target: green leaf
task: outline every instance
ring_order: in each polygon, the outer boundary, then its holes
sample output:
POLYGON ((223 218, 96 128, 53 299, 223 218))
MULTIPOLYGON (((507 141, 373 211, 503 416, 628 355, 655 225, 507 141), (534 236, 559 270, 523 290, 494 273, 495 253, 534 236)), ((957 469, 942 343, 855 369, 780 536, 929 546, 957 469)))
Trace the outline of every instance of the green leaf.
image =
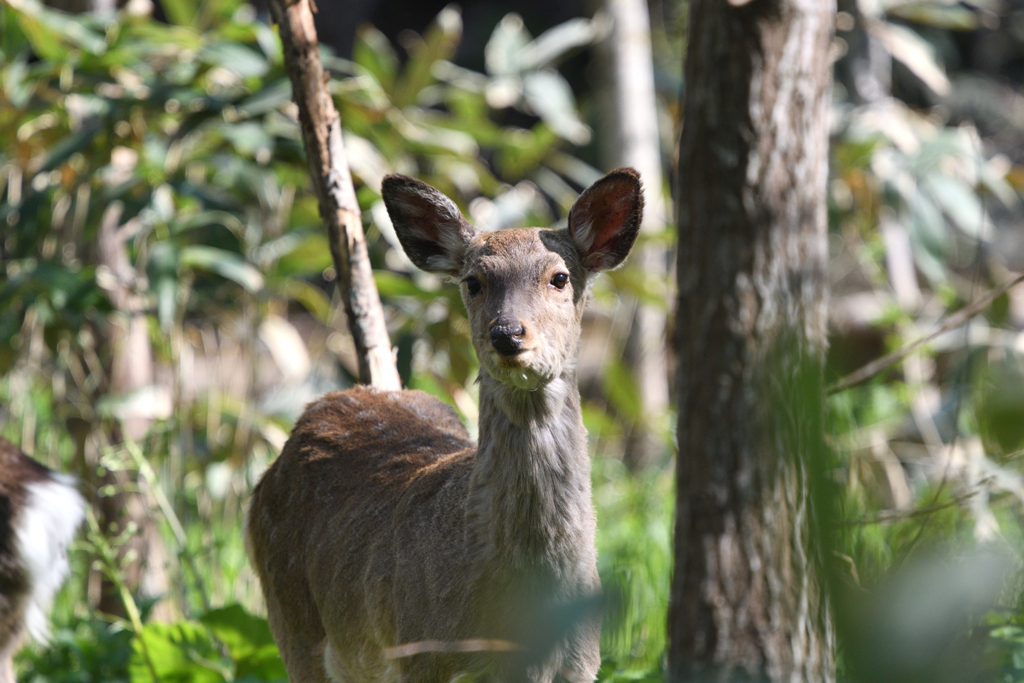
POLYGON ((276 65, 281 64, 283 60, 282 47, 277 35, 273 28, 269 25, 261 21, 257 21, 254 25, 255 34, 257 43, 270 63, 276 65))
POLYGON ((226 683, 230 671, 221 659, 217 646, 207 629, 201 624, 193 622, 181 622, 174 624, 150 623, 133 639, 132 654, 128 669, 131 683, 226 683))
POLYGON ((192 26, 198 17, 201 0, 161 0, 161 4, 170 22, 178 26, 185 27, 192 26))
POLYGON ((922 185, 943 210, 965 234, 975 237, 981 237, 986 215, 982 202, 970 186, 960 180, 935 171, 922 179, 922 185))
POLYGON ((625 420, 632 422, 639 418, 642 404, 637 383, 634 378, 632 373, 620 359, 611 361, 606 367, 602 382, 607 399, 619 415, 625 420))
POLYGON ((18 24, 29 40, 36 53, 45 59, 61 62, 67 61, 67 49, 69 44, 91 54, 98 55, 106 51, 107 44, 102 35, 92 30, 88 19, 74 17, 46 7, 34 0, 18 0, 10 3, 18 13, 18 24))
POLYGON ((277 647, 272 637, 267 621, 244 610, 240 605, 235 604, 209 611, 201 618, 201 622, 208 627, 215 637, 226 646, 231 657, 236 665, 236 675, 240 680, 249 677, 259 681, 286 680, 287 675, 277 647))
POLYGON ((284 286, 278 292, 283 296, 290 298, 304 306, 318 321, 325 325, 330 323, 333 310, 330 299, 324 291, 302 280, 289 279, 284 282, 284 286))
POLYGON ((531 36, 526 30, 521 17, 517 14, 507 14, 496 26, 485 48, 485 65, 487 73, 493 76, 504 76, 517 74, 522 71, 521 56, 522 52, 531 41, 531 36))
POLYGON ((291 85, 287 78, 280 78, 275 81, 265 83, 260 90, 244 100, 238 106, 238 110, 250 116, 258 116, 276 110, 284 104, 291 101, 291 85))
POLYGON ((453 6, 448 6, 439 13, 427 31, 422 41, 410 51, 410 58, 402 75, 396 84, 391 98, 395 107, 402 108, 414 103, 421 91, 435 80, 432 70, 434 63, 440 60, 448 60, 452 58, 461 38, 462 30, 462 20, 458 10, 453 6))
POLYGON ((590 140, 590 130, 578 116, 575 98, 567 81, 559 74, 552 70, 544 70, 526 74, 523 78, 524 98, 532 110, 559 136, 575 144, 584 144, 590 140))
MULTIPOLYGON (((9 69, 12 64, 17 64, 23 71, 27 63, 28 55, 31 49, 28 39, 18 24, 18 12, 5 2, 0 8, 0 64, 9 69)), ((5 89, 7 76, 5 75, 5 89)))
POLYGON ((555 61, 571 50, 590 44, 598 37, 598 30, 593 21, 582 18, 574 18, 547 30, 519 51, 519 68, 523 71, 534 70, 553 65, 555 61))
POLYGON ((267 621, 248 613, 241 605, 233 604, 222 608, 211 610, 200 618, 200 622, 205 625, 214 636, 226 646, 232 658, 237 660, 251 655, 263 647, 274 644, 267 621))
POLYGON ((390 92, 394 85, 399 66, 399 59, 386 36, 375 28, 369 25, 364 25, 358 30, 353 48, 353 61, 375 77, 377 81, 385 91, 390 92))
POLYGON ((946 221, 940 209, 929 196, 919 193, 909 199, 907 207, 910 211, 909 218, 904 224, 908 227, 910 236, 914 241, 927 248, 934 254, 944 259, 950 243, 950 231, 946 221))
POLYGON ((410 296, 423 299, 432 300, 437 297, 437 292, 426 292, 418 287, 412 279, 389 271, 374 271, 374 277, 380 297, 392 298, 398 296, 410 296))
POLYGON ((248 291, 257 292, 263 288, 264 278, 258 270, 237 254, 213 247, 199 245, 183 247, 180 253, 179 262, 182 267, 206 270, 217 274, 240 285, 248 291))
POLYGON ((332 265, 333 261, 327 237, 320 231, 300 235, 301 238, 293 248, 278 258, 275 277, 299 277, 316 276, 332 265))
POLYGON ((225 137, 234 147, 238 153, 248 157, 254 156, 259 149, 271 149, 273 142, 265 127, 254 121, 245 121, 243 122, 222 126, 222 132, 225 137))
POLYGON ((903 4, 897 4, 888 10, 888 14, 908 21, 913 24, 957 31, 971 31, 978 28, 979 22, 977 14, 969 8, 961 6, 939 2, 907 2, 903 4))
POLYGON ((264 55, 242 44, 229 42, 219 42, 205 48, 201 51, 199 56, 202 61, 227 69, 242 77, 259 77, 265 75, 269 70, 269 65, 264 55))

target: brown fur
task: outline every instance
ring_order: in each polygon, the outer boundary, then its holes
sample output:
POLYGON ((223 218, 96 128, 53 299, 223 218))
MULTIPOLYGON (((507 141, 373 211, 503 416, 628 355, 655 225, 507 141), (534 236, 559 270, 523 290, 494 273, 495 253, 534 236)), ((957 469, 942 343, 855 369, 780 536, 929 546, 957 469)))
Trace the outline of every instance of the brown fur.
POLYGON ((392 175, 384 180, 383 195, 403 247, 418 266, 459 277, 480 362, 480 445, 475 447, 450 407, 419 391, 386 392, 364 387, 330 394, 306 408, 283 451, 256 488, 248 518, 248 545, 266 597, 270 623, 292 681, 447 681, 460 672, 487 670, 499 681, 593 680, 599 665, 599 621, 594 615, 576 622, 538 661, 511 654, 425 654, 388 660, 385 649, 409 643, 485 639, 525 642, 538 612, 581 599, 599 590, 594 543, 595 519, 590 497, 590 470, 576 380, 576 356, 588 274, 621 263, 632 246, 642 209, 639 177, 626 168, 603 178, 580 197, 566 230, 516 229, 485 234, 467 223, 448 198, 416 180, 392 175), (492 345, 491 334, 499 319, 522 326, 519 353, 502 355, 492 345), (569 275, 562 289, 552 283, 558 273, 569 275), (480 290, 472 294, 466 278, 475 278, 480 290))

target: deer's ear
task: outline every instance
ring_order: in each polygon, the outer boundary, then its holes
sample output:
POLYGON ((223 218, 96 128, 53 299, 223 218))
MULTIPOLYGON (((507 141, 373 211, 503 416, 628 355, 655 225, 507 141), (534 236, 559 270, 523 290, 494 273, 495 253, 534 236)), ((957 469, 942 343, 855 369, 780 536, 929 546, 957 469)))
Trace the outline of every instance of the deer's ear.
POLYGON ((639 230, 643 211, 643 193, 639 174, 633 168, 621 168, 611 172, 597 181, 583 192, 570 211, 568 229, 585 267, 592 272, 614 268, 622 263, 631 250, 639 230))
POLYGON ((383 180, 381 193, 398 238, 410 260, 421 269, 431 272, 454 274, 460 270, 466 248, 477 230, 465 220, 455 203, 436 189, 418 180, 402 175, 388 175, 383 180))

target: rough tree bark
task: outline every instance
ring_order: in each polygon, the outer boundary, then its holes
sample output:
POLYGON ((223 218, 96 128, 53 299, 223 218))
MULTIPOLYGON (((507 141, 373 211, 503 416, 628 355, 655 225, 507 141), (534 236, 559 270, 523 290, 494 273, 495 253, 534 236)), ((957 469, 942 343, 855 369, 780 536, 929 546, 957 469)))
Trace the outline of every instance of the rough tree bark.
POLYGON ((309 0, 270 0, 270 9, 282 40, 285 65, 292 83, 294 98, 297 104, 307 158, 322 217, 325 222, 337 275, 337 282, 345 307, 359 362, 359 378, 362 383, 387 389, 399 389, 401 385, 368 255, 361 219, 344 148, 341 120, 327 87, 328 81, 319 56, 318 43, 309 0))
MULTIPOLYGON (((610 75, 607 113, 608 129, 604 137, 608 168, 628 166, 638 169, 644 182, 645 206, 641 230, 647 233, 664 229, 667 215, 663 193, 661 155, 650 31, 650 21, 646 0, 605 0, 601 5, 612 21, 612 30, 600 46, 603 60, 610 75)), ((630 307, 631 325, 624 349, 624 360, 633 371, 641 402, 637 421, 632 427, 627 438, 624 459, 631 470, 643 469, 665 450, 654 431, 654 421, 668 412, 669 394, 665 352, 666 313, 658 307, 636 301, 624 301, 621 305, 630 307)), ((667 276, 668 256, 661 245, 640 245, 632 259, 654 280, 667 276)))
POLYGON ((822 363, 826 339, 826 230, 827 126, 831 36, 834 6, 829 0, 693 0, 690 5, 685 107, 679 162, 678 258, 679 460, 674 574, 671 593, 669 664, 672 680, 834 681, 833 638, 823 586, 824 577, 809 484, 820 462, 823 422, 822 363))

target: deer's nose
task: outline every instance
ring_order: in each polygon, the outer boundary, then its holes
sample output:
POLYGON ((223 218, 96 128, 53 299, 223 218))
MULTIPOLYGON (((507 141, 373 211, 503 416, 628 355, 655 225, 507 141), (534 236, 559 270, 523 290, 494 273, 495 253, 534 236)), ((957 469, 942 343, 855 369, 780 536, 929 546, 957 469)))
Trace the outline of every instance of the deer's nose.
POLYGON ((513 322, 500 320, 490 327, 490 338, 492 347, 500 354, 506 356, 515 356, 522 350, 522 344, 525 333, 525 329, 521 322, 517 321, 513 322))

